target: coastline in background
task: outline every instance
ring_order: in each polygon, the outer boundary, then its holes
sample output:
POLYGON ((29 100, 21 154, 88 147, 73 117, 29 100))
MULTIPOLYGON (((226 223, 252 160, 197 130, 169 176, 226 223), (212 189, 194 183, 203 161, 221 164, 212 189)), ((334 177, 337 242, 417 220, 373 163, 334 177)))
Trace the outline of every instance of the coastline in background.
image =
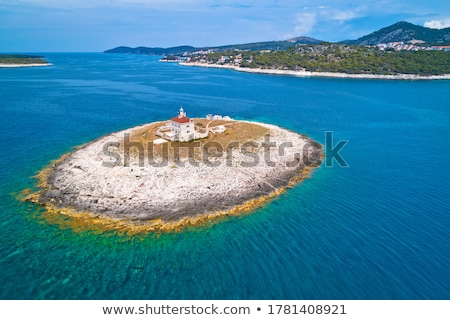
POLYGON ((303 77, 317 77, 338 78, 361 79, 373 79, 396 80, 450 80, 450 74, 442 75, 438 75, 424 76, 408 74, 390 75, 364 74, 350 74, 344 73, 322 72, 299 71, 289 70, 267 69, 243 67, 228 65, 213 64, 193 62, 194 63, 179 62, 180 65, 187 66, 194 66, 210 68, 218 68, 231 69, 236 71, 252 73, 256 73, 278 75, 285 75, 303 77))

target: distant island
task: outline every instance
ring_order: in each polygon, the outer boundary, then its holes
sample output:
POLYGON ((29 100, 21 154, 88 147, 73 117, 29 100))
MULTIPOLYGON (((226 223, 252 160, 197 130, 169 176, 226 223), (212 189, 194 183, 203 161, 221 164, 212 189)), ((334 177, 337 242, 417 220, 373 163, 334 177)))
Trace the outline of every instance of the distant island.
POLYGON ((25 200, 41 204, 50 214, 71 216, 77 226, 95 226, 101 229, 118 230, 136 233, 155 231, 178 231, 190 226, 203 225, 214 219, 241 214, 253 210, 293 185, 309 176, 310 170, 322 163, 323 149, 320 144, 303 135, 269 124, 233 120, 228 116, 208 115, 204 118, 188 118, 185 111, 181 109, 178 115, 167 121, 155 122, 108 135, 96 140, 61 158, 39 173, 39 189, 26 195, 25 200))
POLYGON ((104 53, 127 54, 135 54, 173 56, 179 56, 185 54, 200 52, 219 52, 233 50, 247 50, 251 51, 264 50, 284 50, 297 44, 318 44, 323 41, 308 37, 298 37, 283 41, 272 41, 243 44, 229 45, 214 47, 203 47, 199 48, 191 46, 180 46, 167 48, 151 47, 141 47, 133 48, 122 46, 104 51, 104 53))
POLYGON ((185 65, 224 68, 229 68, 239 71, 306 76, 344 77, 359 78, 400 79, 450 79, 450 28, 440 30, 422 27, 406 22, 399 22, 391 26, 379 30, 371 34, 355 40, 346 40, 339 43, 330 43, 307 37, 299 37, 283 41, 274 41, 217 47, 197 48, 186 46, 163 49, 142 47, 136 48, 121 47, 105 51, 109 53, 121 53, 163 55, 161 61, 170 62, 180 62, 185 65))
POLYGON ((45 61, 45 57, 32 55, 13 54, 0 54, 0 67, 20 67, 43 66, 47 66, 52 65, 45 61))

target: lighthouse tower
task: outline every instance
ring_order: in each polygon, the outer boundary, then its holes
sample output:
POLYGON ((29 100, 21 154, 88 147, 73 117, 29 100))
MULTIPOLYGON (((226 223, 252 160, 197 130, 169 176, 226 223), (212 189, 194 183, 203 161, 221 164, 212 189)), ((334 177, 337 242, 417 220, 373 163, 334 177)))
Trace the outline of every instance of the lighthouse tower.
POLYGON ((186 117, 186 113, 182 107, 180 107, 180 109, 178 113, 178 116, 179 118, 186 117))

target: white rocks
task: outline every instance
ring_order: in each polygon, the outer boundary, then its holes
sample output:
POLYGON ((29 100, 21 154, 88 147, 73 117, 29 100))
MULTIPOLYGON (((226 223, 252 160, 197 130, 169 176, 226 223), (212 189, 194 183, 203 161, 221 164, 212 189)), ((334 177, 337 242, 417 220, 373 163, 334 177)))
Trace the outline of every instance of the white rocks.
POLYGON ((298 176, 305 165, 315 166, 321 161, 322 147, 317 143, 299 134, 272 125, 260 124, 270 129, 270 139, 268 136, 238 144, 231 149, 224 145, 221 152, 213 148, 203 155, 201 161, 182 157, 178 163, 170 160, 163 166, 151 164, 145 155, 143 166, 139 166, 137 155, 129 160, 130 166, 125 166, 124 155, 118 146, 125 134, 143 127, 117 132, 97 140, 76 151, 55 167, 48 177, 48 187, 40 192, 39 202, 44 205, 51 202, 58 207, 68 208, 78 211, 86 211, 109 218, 139 220, 161 219, 165 221, 174 221, 184 218, 230 209, 249 200, 268 195, 278 188, 286 187, 292 179, 298 176), (104 152, 109 143, 109 148, 104 152), (309 154, 304 153, 309 149, 309 154))
POLYGON ((380 75, 378 74, 356 74, 346 73, 324 72, 314 72, 302 70, 296 70, 298 71, 291 70, 267 69, 243 67, 226 64, 225 65, 217 64, 190 62, 189 63, 181 62, 180 65, 189 66, 194 66, 212 68, 220 68, 231 69, 242 72, 267 74, 278 75, 285 75, 303 77, 315 77, 338 78, 367 79, 403 80, 450 80, 450 74, 425 76, 413 74, 380 75))

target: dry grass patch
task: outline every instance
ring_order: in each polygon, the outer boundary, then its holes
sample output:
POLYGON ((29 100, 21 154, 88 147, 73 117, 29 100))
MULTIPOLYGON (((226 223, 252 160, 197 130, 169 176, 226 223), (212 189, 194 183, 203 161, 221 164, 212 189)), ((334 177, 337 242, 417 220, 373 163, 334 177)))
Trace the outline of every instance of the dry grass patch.
MULTIPOLYGON (((194 118, 195 130, 211 128, 220 125, 226 126, 226 131, 222 133, 216 133, 210 132, 207 138, 195 140, 188 142, 170 142, 156 145, 152 142, 161 138, 155 134, 161 126, 170 124, 170 121, 153 123, 131 132, 129 140, 131 144, 138 143, 144 148, 145 158, 151 152, 154 158, 164 157, 174 161, 174 153, 179 152, 175 157, 185 158, 191 156, 198 160, 201 156, 202 147, 207 143, 217 143, 221 145, 225 151, 228 144, 232 142, 238 142, 240 145, 249 141, 262 141, 264 136, 270 132, 270 129, 255 123, 225 120, 209 120, 202 118, 194 118)), ((130 148, 130 157, 138 157, 138 148, 134 146, 130 148)), ((124 140, 121 140, 120 152, 124 152, 124 140)))

